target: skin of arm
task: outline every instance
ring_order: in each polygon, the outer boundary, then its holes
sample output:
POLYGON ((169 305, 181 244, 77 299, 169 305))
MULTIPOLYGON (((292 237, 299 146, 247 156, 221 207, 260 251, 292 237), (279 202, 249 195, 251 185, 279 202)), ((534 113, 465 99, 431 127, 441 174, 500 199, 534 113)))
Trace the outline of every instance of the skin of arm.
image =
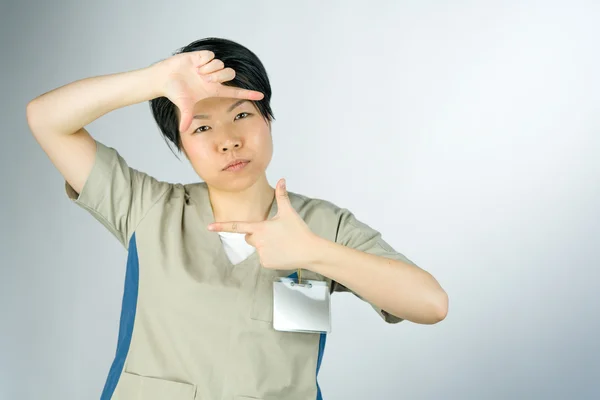
POLYGON ((421 324, 434 324, 445 319, 448 309, 448 296, 431 274, 413 265, 360 251, 318 237, 314 237, 307 252, 314 255, 314 260, 306 265, 306 269, 328 277, 343 285, 368 301, 380 307, 391 314, 409 321, 421 324))
POLYGON ((150 100, 160 95, 161 81, 161 74, 156 65, 137 70, 82 79, 45 93, 29 102, 26 109, 28 125, 34 137, 59 171, 74 190, 80 193, 95 161, 96 143, 84 127, 104 115, 114 110, 138 103, 150 100))

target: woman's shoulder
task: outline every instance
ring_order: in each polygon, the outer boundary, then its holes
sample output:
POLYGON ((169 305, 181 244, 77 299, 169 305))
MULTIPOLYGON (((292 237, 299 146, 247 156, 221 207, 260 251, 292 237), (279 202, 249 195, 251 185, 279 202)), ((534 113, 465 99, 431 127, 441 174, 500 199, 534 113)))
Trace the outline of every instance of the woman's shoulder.
POLYGON ((326 199, 288 191, 290 201, 295 210, 304 218, 324 218, 338 220, 346 213, 350 211, 332 201, 326 199))
POLYGON ((176 199, 182 199, 187 203, 191 202, 200 203, 207 201, 209 201, 208 188, 206 183, 200 181, 198 182, 185 183, 179 182, 173 182, 169 183, 170 189, 170 193, 169 197, 176 199))

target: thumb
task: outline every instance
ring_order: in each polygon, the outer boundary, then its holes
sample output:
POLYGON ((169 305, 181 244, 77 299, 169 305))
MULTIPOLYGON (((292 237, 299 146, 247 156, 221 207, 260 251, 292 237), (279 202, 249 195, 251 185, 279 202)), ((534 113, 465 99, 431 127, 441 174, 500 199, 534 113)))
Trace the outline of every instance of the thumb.
POLYGON ((283 178, 278 181, 276 188, 276 198, 279 212, 286 212, 292 209, 289 197, 286 186, 286 182, 283 178))
POLYGON ((193 117, 193 109, 186 104, 180 108, 181 112, 180 122, 179 127, 179 131, 182 132, 186 131, 191 125, 193 117))

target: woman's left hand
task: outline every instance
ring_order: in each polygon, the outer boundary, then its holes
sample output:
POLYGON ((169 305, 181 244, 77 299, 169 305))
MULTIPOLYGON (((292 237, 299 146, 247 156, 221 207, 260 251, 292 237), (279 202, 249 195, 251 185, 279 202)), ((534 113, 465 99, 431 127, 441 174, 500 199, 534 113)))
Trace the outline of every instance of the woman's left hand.
POLYGON ((291 205, 285 185, 285 179, 280 179, 276 187, 277 213, 272 219, 260 222, 221 222, 210 224, 207 229, 216 232, 223 232, 246 233, 246 242, 256 248, 262 265, 266 268, 286 270, 298 268, 306 268, 312 261, 315 246, 319 238, 313 233, 291 205))

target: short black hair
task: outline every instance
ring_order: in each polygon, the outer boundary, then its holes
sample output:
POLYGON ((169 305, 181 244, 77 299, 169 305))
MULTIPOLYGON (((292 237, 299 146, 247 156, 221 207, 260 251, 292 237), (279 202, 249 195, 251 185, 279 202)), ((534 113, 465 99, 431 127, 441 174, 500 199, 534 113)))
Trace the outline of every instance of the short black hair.
MULTIPOLYGON (((275 119, 270 105, 271 89, 267 73, 261 61, 252 51, 240 44, 228 39, 210 37, 195 41, 175 51, 173 55, 189 52, 204 50, 212 51, 217 59, 221 60, 225 66, 234 69, 236 74, 234 79, 223 83, 223 85, 258 91, 264 94, 263 100, 253 101, 262 116, 269 122, 275 119)), ((178 117, 176 112, 177 106, 164 96, 150 100, 150 105, 153 116, 161 132, 168 144, 172 143, 179 152, 181 152, 181 146, 178 117)))

